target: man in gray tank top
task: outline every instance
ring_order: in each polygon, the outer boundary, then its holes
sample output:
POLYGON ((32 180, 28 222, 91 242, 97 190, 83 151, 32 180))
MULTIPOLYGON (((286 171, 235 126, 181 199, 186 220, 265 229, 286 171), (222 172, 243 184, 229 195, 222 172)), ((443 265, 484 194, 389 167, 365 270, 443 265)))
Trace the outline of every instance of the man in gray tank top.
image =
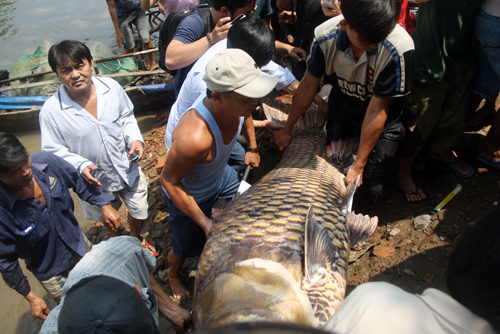
MULTIPOLYGON (((251 113, 255 108, 260 99, 270 93, 277 83, 278 79, 261 71, 250 56, 240 49, 228 49, 214 56, 207 66, 203 79, 207 85, 207 89, 181 118, 172 133, 172 144, 169 150, 161 176, 161 180, 170 215, 169 222, 172 233, 172 248, 168 254, 169 268, 168 275, 174 297, 181 300, 191 295, 181 281, 180 270, 186 258, 199 255, 203 249, 206 238, 212 226, 210 214, 214 202, 219 198, 231 198, 237 191, 239 183, 236 171, 227 165, 232 149, 241 130, 247 142, 254 142, 255 138, 249 138, 249 134, 254 134, 251 113)), ((248 151, 245 157, 245 164, 258 168, 260 161, 260 157, 256 148, 248 151)))

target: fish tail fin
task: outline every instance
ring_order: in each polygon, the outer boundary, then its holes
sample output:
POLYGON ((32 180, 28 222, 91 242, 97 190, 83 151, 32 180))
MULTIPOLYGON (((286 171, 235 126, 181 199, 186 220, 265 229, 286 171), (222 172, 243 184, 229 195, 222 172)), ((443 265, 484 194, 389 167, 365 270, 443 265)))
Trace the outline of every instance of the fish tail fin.
POLYGON ((345 139, 340 139, 337 141, 333 141, 326 146, 327 157, 338 167, 340 171, 346 174, 349 169, 353 164, 356 159, 357 152, 359 147, 359 137, 355 137, 351 138, 345 139))
MULTIPOLYGON (((263 106, 264 112, 268 120, 272 121, 278 125, 285 125, 288 118, 289 113, 291 109, 290 105, 285 104, 278 100, 265 99, 263 102, 263 106)), ((316 128, 321 124, 321 118, 318 114, 317 110, 317 106, 315 104, 311 104, 304 114, 299 120, 294 127, 294 131, 297 130, 303 130, 307 129, 316 128)))
POLYGON ((350 236, 351 246, 355 245, 363 241, 369 237, 373 234, 378 224, 378 217, 370 217, 366 215, 358 214, 353 213, 355 212, 349 212, 346 216, 347 224, 349 228, 350 236))

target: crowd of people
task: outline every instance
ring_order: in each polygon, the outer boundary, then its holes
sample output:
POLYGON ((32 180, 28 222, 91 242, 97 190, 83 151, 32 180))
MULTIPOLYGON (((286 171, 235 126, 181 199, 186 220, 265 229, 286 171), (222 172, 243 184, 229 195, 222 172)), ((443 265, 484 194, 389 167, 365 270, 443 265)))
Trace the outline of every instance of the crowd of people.
MULTIPOLYGON (((499 50, 500 5, 497 1, 437 0, 358 0, 329 1, 313 0, 208 0, 210 15, 208 34, 201 13, 195 9, 180 22, 165 52, 165 67, 177 71, 176 100, 171 109, 164 138, 168 152, 160 180, 169 212, 172 246, 167 255, 169 265, 168 276, 174 299, 191 297, 179 274, 186 258, 200 255, 212 226, 211 211, 216 200, 234 198, 246 165, 256 168, 261 164, 255 129, 265 129, 282 151, 290 144, 293 126, 313 102, 326 125, 326 144, 359 136, 357 158, 345 177, 346 185, 359 179, 352 209, 362 213, 374 206, 395 160, 399 160, 398 184, 408 202, 425 201, 426 193, 412 180, 411 169, 425 153, 429 164, 465 179, 476 171, 452 151, 468 122, 494 117, 493 125, 478 149, 477 159, 493 168, 500 169, 500 119, 493 104, 500 90, 499 50), (275 89, 286 91, 294 96, 289 118, 283 127, 254 116, 259 100, 275 89), (332 86, 328 98, 323 100, 317 93, 324 84, 332 86), (487 100, 478 110, 481 99, 487 100)), ((135 107, 119 85, 112 79, 92 76, 92 55, 85 44, 70 39, 53 45, 48 53, 49 65, 62 83, 60 88, 44 105, 40 113, 41 152, 30 155, 14 135, 0 132, 0 271, 7 285, 26 298, 34 316, 45 320, 41 333, 85 333, 98 328, 134 333, 140 329, 150 333, 158 332, 158 311, 173 323, 176 332, 182 332, 190 326, 191 316, 168 296, 151 274, 158 252, 139 234, 148 216, 147 182, 137 162, 143 158, 145 144, 133 113, 135 107), (69 187, 81 198, 84 217, 102 223, 115 237, 92 247, 77 223, 69 187), (59 306, 50 311, 43 299, 34 294, 17 261, 24 258, 27 267, 59 306), (129 236, 122 236, 124 230, 118 210, 123 201, 128 210, 129 236)), ((484 218, 465 234, 450 260, 448 283, 450 295, 430 288, 418 297, 386 283, 365 284, 353 291, 323 330, 334 333, 491 333, 500 332, 500 313, 496 287, 499 260, 498 211, 484 218)), ((129 54, 134 49, 133 24, 137 28, 143 48, 152 48, 144 11, 156 4, 156 0, 106 0, 115 31, 117 44, 129 54)), ((201 1, 158 2, 163 14, 197 5, 201 1)), ((157 66, 151 53, 150 68, 157 66)))

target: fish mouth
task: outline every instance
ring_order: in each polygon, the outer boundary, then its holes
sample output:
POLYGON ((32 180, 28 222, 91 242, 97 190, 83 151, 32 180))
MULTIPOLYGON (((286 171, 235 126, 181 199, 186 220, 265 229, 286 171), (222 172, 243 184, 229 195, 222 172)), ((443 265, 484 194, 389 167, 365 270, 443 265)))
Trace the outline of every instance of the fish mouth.
POLYGON ((316 327, 319 323, 315 316, 309 299, 292 275, 282 264, 273 261, 256 258, 240 262, 233 267, 218 274, 196 299, 193 305, 194 323, 200 328, 219 326, 229 323, 255 321, 288 322, 298 323, 316 327))

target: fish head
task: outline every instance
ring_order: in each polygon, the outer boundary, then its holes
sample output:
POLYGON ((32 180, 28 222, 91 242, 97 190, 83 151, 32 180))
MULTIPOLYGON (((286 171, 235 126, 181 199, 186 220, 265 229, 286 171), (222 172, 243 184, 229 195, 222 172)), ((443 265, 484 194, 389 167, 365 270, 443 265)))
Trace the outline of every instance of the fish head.
POLYGON ((239 263, 231 269, 218 274, 195 300, 197 301, 193 306, 193 316, 196 329, 219 326, 227 324, 254 321, 285 322, 297 323, 316 327, 317 323, 312 307, 307 296, 300 288, 299 284, 282 264, 273 261, 260 259, 250 259, 239 263))

